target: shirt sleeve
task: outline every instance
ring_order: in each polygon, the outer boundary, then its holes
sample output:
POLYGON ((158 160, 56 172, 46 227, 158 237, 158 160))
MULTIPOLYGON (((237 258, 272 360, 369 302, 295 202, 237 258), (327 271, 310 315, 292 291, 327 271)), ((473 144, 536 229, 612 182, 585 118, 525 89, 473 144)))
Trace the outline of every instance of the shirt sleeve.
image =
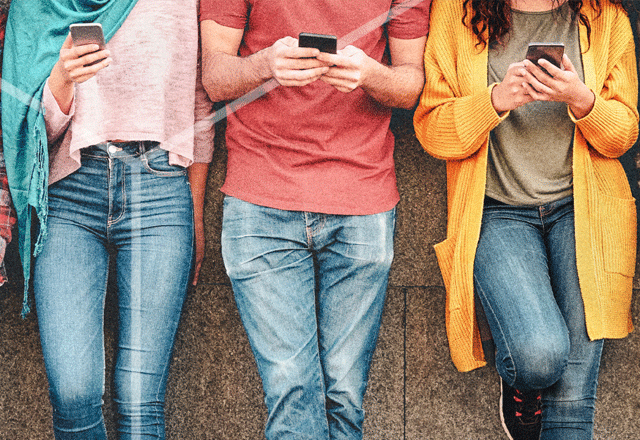
POLYGON ((243 29, 248 21, 249 9, 249 0, 201 0, 200 5, 200 21, 213 20, 220 25, 237 29, 243 29))
POLYGON ((44 115, 48 143, 54 143, 67 129, 75 112, 75 98, 74 96, 69 114, 65 114, 60 108, 56 100, 51 91, 47 79, 43 92, 43 104, 45 112, 44 115))
POLYGON ((431 0, 393 0, 388 23, 387 24, 387 29, 389 37, 401 39, 410 39, 419 38, 427 35, 429 28, 430 10, 431 0))

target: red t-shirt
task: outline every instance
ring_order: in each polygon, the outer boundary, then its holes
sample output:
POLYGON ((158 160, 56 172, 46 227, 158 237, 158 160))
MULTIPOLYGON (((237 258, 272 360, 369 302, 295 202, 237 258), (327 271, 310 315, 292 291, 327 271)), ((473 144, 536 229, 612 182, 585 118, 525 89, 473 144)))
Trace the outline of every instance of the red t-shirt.
MULTIPOLYGON (((320 80, 303 87, 277 87, 229 115, 226 134, 228 153, 227 177, 221 190, 226 194, 254 204, 285 210, 318 212, 330 214, 363 215, 384 212, 394 207, 399 199, 396 183, 393 156, 394 139, 389 129, 391 110, 373 99, 360 88, 346 95, 320 80)), ((201 0, 201 20, 213 20, 224 26, 245 30, 240 49, 240 56, 248 56, 287 36, 297 37, 300 32, 307 32, 337 35, 340 49, 347 44, 355 45, 379 62, 383 59, 387 36, 404 39, 420 38, 428 32, 429 8, 430 0, 405 2, 415 6, 409 10, 402 0, 357 0, 341 2, 329 2, 321 0, 201 0)))

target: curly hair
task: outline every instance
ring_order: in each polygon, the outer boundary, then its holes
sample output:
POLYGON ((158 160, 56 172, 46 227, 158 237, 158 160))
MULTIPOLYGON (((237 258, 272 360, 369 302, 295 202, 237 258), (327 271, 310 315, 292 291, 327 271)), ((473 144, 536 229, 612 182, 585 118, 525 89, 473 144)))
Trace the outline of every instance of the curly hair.
MULTIPOLYGON (((511 25, 511 10, 510 1, 506 0, 464 0, 463 8, 464 8, 463 24, 471 29, 478 40, 477 45, 482 45, 484 48, 488 42, 493 42, 504 43, 506 37, 508 37, 511 25), (484 36, 488 32, 488 38, 484 36)), ((578 17, 580 22, 587 28, 587 36, 590 37, 591 29, 588 17, 580 11, 585 1, 590 1, 592 7, 599 13, 601 10, 603 2, 607 1, 613 4, 621 5, 628 13, 629 6, 625 0, 566 0, 571 11, 572 19, 578 17)), ((559 5, 560 0, 552 0, 557 7, 559 5)))

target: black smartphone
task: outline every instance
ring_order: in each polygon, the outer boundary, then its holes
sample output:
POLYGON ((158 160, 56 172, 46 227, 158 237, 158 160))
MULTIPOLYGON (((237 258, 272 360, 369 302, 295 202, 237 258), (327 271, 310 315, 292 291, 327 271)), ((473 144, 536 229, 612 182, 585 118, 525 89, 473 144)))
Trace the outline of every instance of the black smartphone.
MULTIPOLYGON (((536 64, 538 64, 539 59, 545 59, 557 67, 561 68, 564 51, 564 43, 550 43, 532 42, 534 43, 529 43, 526 55, 526 58, 536 64)), ((544 68, 543 71, 548 74, 548 73, 544 68)))
MULTIPOLYGON (((90 44, 97 44, 101 50, 105 48, 105 41, 102 27, 100 23, 79 23, 73 24, 69 27, 74 46, 78 46, 90 44)), ((87 65, 87 66, 99 63, 103 59, 97 60, 87 65)))
POLYGON ((316 48, 323 52, 334 54, 336 54, 337 50, 337 37, 333 35, 316 34, 303 32, 299 34, 299 47, 309 47, 316 48))

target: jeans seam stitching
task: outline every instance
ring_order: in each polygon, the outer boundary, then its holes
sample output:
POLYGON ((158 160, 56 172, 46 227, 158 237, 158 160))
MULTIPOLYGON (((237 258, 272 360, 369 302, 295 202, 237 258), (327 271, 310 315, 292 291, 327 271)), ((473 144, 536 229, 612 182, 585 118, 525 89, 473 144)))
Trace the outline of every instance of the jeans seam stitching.
MULTIPOLYGON (((501 324, 499 319, 497 319, 496 314, 493 308, 488 300, 486 295, 482 288, 476 283, 476 289, 478 293, 484 297, 489 307, 489 309, 498 325, 500 333, 504 341, 504 344, 514 371, 514 385, 518 378, 518 374, 515 362, 509 346, 501 324)), ((474 274, 474 280, 478 280, 477 279, 474 274)), ((496 365, 499 363, 496 359, 496 365)), ((487 311, 485 308, 485 313, 487 311)))

